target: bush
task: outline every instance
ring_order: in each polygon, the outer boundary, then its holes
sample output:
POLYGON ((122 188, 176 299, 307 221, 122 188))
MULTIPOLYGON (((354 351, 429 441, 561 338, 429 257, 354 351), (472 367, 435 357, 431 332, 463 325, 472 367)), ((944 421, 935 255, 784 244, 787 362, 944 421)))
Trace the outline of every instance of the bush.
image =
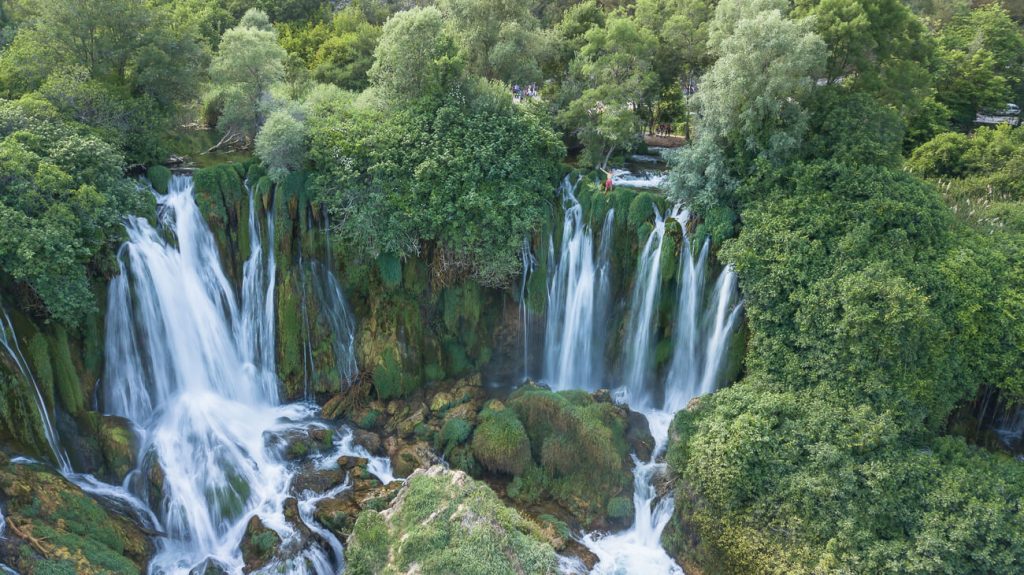
POLYGON ((473 434, 472 447, 475 458, 482 466, 491 471, 511 475, 521 475, 531 464, 530 443, 523 425, 513 411, 506 409, 501 411, 486 411, 481 414, 481 421, 473 434))

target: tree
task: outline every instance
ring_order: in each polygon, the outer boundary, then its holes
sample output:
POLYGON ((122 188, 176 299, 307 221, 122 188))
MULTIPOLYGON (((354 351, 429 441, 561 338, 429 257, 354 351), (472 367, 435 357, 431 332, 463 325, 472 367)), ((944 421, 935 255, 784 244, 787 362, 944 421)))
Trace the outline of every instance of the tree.
POLYGON ((585 43, 571 66, 576 85, 583 89, 558 117, 559 122, 578 137, 583 144, 587 163, 605 168, 614 153, 626 151, 639 141, 644 125, 641 110, 657 84, 652 61, 657 40, 652 33, 641 27, 631 18, 621 15, 609 16, 603 27, 592 27, 585 35, 585 43))
POLYGON ((270 177, 275 181, 281 182, 288 173, 301 167, 304 162, 306 150, 306 129, 303 119, 294 112, 286 109, 280 109, 271 113, 255 139, 255 155, 268 167, 270 177))
POLYGON ((808 123, 807 103, 824 64, 825 45, 805 22, 787 19, 777 8, 757 13, 745 12, 735 21, 735 15, 742 3, 725 0, 719 4, 712 41, 719 58, 701 81, 701 88, 693 100, 699 119, 697 142, 678 153, 672 172, 674 195, 708 209, 724 200, 729 203, 731 193, 742 180, 754 172, 759 162, 781 165, 800 149, 808 123))
POLYGON ((226 134, 239 134, 248 138, 254 137, 264 120, 260 104, 264 95, 274 83, 284 79, 284 62, 287 52, 277 43, 277 36, 270 26, 266 14, 256 10, 249 10, 239 25, 225 32, 216 55, 211 65, 210 73, 213 95, 223 103, 218 128, 226 134))
MULTIPOLYGON (((1024 35, 1019 25, 1011 19, 1007 11, 997 4, 990 4, 953 19, 941 32, 940 44, 949 51, 956 51, 966 54, 972 61, 979 52, 987 52, 992 61, 984 64, 987 74, 1004 78, 1014 98, 1024 98, 1024 35)), ((983 65, 979 63, 971 63, 977 66, 983 65)))
POLYGON ((279 26, 282 44, 291 54, 298 55, 309 69, 315 81, 332 83, 345 89, 358 90, 366 88, 368 84, 367 73, 373 63, 373 56, 382 28, 368 22, 363 11, 354 5, 335 13, 331 22, 319 22, 312 26, 284 24, 279 26))
POLYGON ((541 78, 541 65, 547 54, 547 40, 539 30, 539 23, 530 11, 534 2, 519 0, 441 0, 438 4, 451 33, 459 48, 459 52, 470 73, 511 83, 540 82, 541 78))
POLYGON ((462 67, 457 57, 455 44, 446 31, 442 13, 435 7, 413 9, 398 13, 385 24, 380 41, 375 51, 375 61, 368 73, 372 87, 384 98, 395 101, 412 101, 441 97, 461 74, 462 67))

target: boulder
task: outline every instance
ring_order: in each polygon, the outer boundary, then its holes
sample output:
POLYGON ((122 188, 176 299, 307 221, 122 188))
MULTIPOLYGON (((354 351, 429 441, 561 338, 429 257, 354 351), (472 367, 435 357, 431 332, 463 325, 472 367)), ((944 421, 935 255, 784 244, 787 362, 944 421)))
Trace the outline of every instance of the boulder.
POLYGON ((497 575, 553 575, 558 572, 558 558, 539 526, 503 504, 496 494, 485 484, 474 480, 464 473, 436 466, 413 473, 388 508, 382 511, 365 510, 359 515, 346 549, 349 573, 354 575, 367 574, 394 575, 402 574, 437 575, 456 573, 491 573, 497 575))

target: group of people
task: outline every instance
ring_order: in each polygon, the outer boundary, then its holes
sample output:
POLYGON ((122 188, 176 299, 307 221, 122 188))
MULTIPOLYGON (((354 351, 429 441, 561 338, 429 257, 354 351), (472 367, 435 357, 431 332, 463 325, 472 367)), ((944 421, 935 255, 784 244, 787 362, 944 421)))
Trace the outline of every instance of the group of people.
POLYGON ((517 102, 522 100, 524 97, 533 98, 538 96, 538 91, 537 86, 534 82, 523 87, 516 83, 513 87, 513 94, 514 98, 517 102))

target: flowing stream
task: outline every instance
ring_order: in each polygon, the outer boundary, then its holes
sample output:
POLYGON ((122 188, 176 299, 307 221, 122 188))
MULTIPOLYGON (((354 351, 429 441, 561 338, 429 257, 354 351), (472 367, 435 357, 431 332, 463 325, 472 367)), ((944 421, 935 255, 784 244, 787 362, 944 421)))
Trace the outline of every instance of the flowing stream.
MULTIPOLYGON (((738 293, 736 273, 728 266, 719 273, 709 293, 706 280, 710 265, 709 258, 710 242, 704 241, 695 255, 696 244, 687 234, 689 213, 676 207, 666 216, 656 212, 655 225, 640 254, 627 313, 621 376, 613 396, 646 416, 656 443, 649 462, 634 458, 634 522, 631 528, 614 534, 588 533, 581 540, 599 559, 592 573, 607 575, 682 574, 682 570, 661 546, 660 538, 674 511, 674 499, 670 493, 659 497, 655 482, 667 471, 664 459, 672 417, 695 397, 712 392, 721 382, 723 364, 744 307, 738 293), (662 381, 658 381, 653 361, 658 319, 666 228, 669 221, 677 222, 682 232, 675 299, 671 362, 662 381)), ((569 188, 564 188, 565 210, 562 253, 549 288, 549 315, 546 336, 546 381, 554 389, 581 389, 592 391, 604 383, 598 360, 592 359, 593 338, 610 330, 607 315, 595 320, 598 309, 608 310, 607 294, 602 300, 591 286, 608 285, 607 265, 592 265, 595 257, 591 230, 582 220, 582 211, 569 188)), ((611 227, 607 225, 601 237, 602 244, 611 242, 611 227)))
MULTIPOLYGON (((121 272, 109 287, 104 410, 130 419, 141 431, 140 467, 125 480, 137 493, 144 493, 146 480, 156 468, 163 477, 161 501, 153 510, 164 534, 150 568, 152 573, 183 574, 206 560, 215 560, 232 572, 241 572, 243 560, 237 547, 253 515, 281 536, 284 558, 265 568, 264 572, 333 574, 341 564, 340 543, 325 530, 309 525, 326 545, 306 535, 285 517, 284 506, 293 472, 283 461, 281 445, 267 439, 315 425, 316 408, 306 404, 280 405, 274 361, 274 250, 264 248, 263 227, 250 200, 250 259, 244 264, 240 303, 222 268, 215 241, 194 201, 190 176, 173 177, 167 194, 158 198, 165 236, 142 218, 128 221, 129 240, 119 253, 121 272)), ((298 501, 301 516, 310 515, 312 494, 298 501)), ((273 245, 273 217, 266 220, 266 245, 273 245)))

